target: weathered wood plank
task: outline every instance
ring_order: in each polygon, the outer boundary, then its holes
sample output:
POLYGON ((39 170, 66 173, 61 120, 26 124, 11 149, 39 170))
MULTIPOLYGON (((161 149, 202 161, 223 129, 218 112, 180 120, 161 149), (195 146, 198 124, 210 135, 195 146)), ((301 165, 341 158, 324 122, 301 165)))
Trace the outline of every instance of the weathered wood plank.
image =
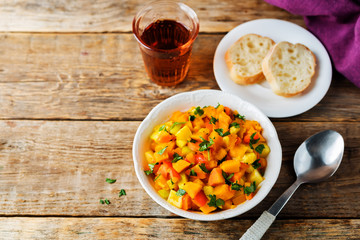
MULTIPOLYGON (((177 93, 201 89, 219 89, 214 77, 212 67, 213 58, 216 47, 223 35, 201 35, 195 42, 190 70, 187 79, 181 84, 173 88, 160 87, 150 82, 143 67, 141 55, 132 34, 0 34, 0 106, 0 119, 95 119, 142 120, 153 107, 163 100, 177 93)), ((360 121, 360 89, 356 88, 342 76, 334 74, 333 83, 326 97, 314 108, 308 112, 289 120, 293 121, 360 121)))
MULTIPOLYGON (((251 225, 253 221, 236 219, 211 222, 194 221, 185 219, 132 218, 31 218, 15 217, 17 218, 0 218, 0 234, 4 240, 27 239, 134 239, 239 239, 242 235, 251 225)), ((360 219, 340 219, 333 220, 321 219, 276 220, 264 236, 264 239, 331 239, 335 240, 346 239, 358 239, 360 232, 360 219)))
MULTIPOLYGON (((0 11, 0 31, 23 32, 130 32, 133 18, 138 10, 145 5, 144 1, 138 0, 124 0, 120 1, 112 0, 98 0, 90 2, 86 0, 70 1, 63 0, 54 2, 49 0, 43 1, 30 0, 30 1, 21 0, 19 1, 2 1, 0 11)), ((285 11, 271 5, 263 1, 249 1, 245 0, 235 1, 230 0, 220 1, 211 0, 203 1, 193 1, 187 0, 183 2, 193 8, 198 15, 201 23, 200 32, 226 32, 238 25, 247 21, 262 18, 276 18, 291 21, 304 26, 304 22, 300 16, 295 16, 285 11)))
MULTIPOLYGON (((0 121, 0 215, 5 216, 27 215, 86 216, 175 216, 155 203, 145 192, 140 185, 134 173, 131 152, 133 137, 140 122, 60 121, 0 121), (111 201, 111 205, 102 205, 98 202, 100 198, 107 198, 111 201), (109 184, 104 181, 107 177, 117 179, 117 183, 109 184), (126 189, 127 195, 119 198, 118 193, 120 189, 126 189)), ((357 123, 285 123, 279 122, 275 124, 283 147, 283 164, 278 181, 268 196, 260 205, 241 217, 257 217, 273 203, 288 186, 295 180, 295 176, 292 165, 293 154, 304 139, 318 131, 326 129, 333 129, 338 131, 344 136, 346 148, 342 164, 335 175, 328 181, 318 184, 302 186, 295 194, 288 204, 280 214, 279 218, 360 218, 360 203, 353 199, 360 199, 359 179, 360 167, 360 152, 358 147, 360 140, 360 130, 357 123)))

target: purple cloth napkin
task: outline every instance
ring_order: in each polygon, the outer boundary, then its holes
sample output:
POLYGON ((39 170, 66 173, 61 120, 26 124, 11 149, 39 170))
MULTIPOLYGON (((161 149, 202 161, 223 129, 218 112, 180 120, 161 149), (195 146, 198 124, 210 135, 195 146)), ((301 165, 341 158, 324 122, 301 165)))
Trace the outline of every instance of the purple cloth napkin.
POLYGON ((360 87, 360 0, 264 0, 271 4, 284 9, 295 15, 300 15, 304 16, 305 23, 310 31, 324 44, 329 53, 334 65, 337 70, 358 87, 360 87))

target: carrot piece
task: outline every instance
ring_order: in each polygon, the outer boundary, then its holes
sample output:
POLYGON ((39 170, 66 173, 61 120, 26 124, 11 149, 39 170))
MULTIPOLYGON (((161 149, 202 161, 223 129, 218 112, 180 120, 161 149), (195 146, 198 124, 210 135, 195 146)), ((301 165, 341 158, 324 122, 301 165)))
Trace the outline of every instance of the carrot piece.
POLYGON ((208 185, 212 186, 221 185, 219 184, 224 184, 225 182, 225 180, 222 174, 222 170, 219 168, 214 168, 211 172, 209 177, 208 184, 208 185))
POLYGON ((198 206, 201 207, 205 205, 208 201, 208 199, 203 191, 201 191, 203 190, 199 191, 197 195, 193 198, 193 202, 198 206))

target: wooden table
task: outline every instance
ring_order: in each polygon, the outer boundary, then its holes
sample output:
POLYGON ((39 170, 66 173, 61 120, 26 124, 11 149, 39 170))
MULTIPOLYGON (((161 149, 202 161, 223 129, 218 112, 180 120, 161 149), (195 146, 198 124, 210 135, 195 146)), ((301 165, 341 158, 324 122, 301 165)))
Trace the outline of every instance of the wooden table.
POLYGON ((137 0, 60 1, 12 0, 0 2, 0 216, 0 239, 238 239, 245 231, 277 198, 296 179, 292 163, 294 152, 304 139, 320 130, 333 129, 343 134, 346 146, 342 164, 336 173, 329 181, 313 185, 304 185, 297 191, 266 234, 263 239, 360 239, 360 127, 360 90, 338 73, 334 73, 331 86, 325 98, 311 110, 295 117, 272 120, 278 132, 283 149, 283 162, 280 175, 274 188, 262 203, 247 213, 232 219, 213 222, 193 221, 179 217, 162 208, 149 197, 139 184, 134 172, 131 152, 133 137, 138 126, 151 109, 163 100, 177 93, 201 89, 219 89, 213 74, 212 63, 215 49, 222 37, 235 26, 250 20, 262 18, 275 18, 287 20, 305 27, 301 16, 295 16, 261 1, 239 1, 225 0, 183 1, 197 12, 201 22, 200 33, 194 45, 191 69, 185 82, 173 88, 160 87, 150 82, 145 72, 139 49, 131 31, 131 22, 134 15, 143 5, 143 1, 137 0), (108 205, 99 203, 99 198, 107 198, 112 202, 108 205), (119 189, 126 189, 127 196, 118 197, 119 189), (105 178, 114 178, 118 181, 113 184, 106 183, 105 178))

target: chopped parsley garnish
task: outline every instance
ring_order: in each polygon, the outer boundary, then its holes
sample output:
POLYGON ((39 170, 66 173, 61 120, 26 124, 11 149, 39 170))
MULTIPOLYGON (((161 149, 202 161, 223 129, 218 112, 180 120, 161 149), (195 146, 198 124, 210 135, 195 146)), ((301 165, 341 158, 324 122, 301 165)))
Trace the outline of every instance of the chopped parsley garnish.
POLYGON ((193 139, 191 139, 190 142, 192 143, 196 143, 197 141, 193 139))
POLYGON ((165 151, 168 146, 165 147, 159 151, 158 152, 159 155, 162 155, 165 151))
POLYGON ((174 128, 176 126, 181 124, 185 124, 187 122, 174 122, 170 128, 170 130, 174 128))
POLYGON ((219 129, 215 129, 216 132, 222 137, 223 137, 227 136, 231 133, 228 131, 224 133, 223 134, 223 129, 221 128, 219 129))
POLYGON ((240 128, 240 125, 236 122, 234 122, 230 124, 230 127, 240 128))
POLYGON ((180 197, 186 194, 186 191, 183 189, 179 189, 176 193, 176 195, 180 197))
POLYGON ((116 182, 116 179, 114 179, 106 178, 106 182, 111 184, 116 182))
POLYGON ((100 199, 100 202, 101 204, 105 204, 109 205, 110 203, 111 202, 107 199, 103 200, 104 199, 100 199))
POLYGON ((159 131, 165 130, 166 132, 166 125, 162 125, 159 129, 159 131))
POLYGON ((155 181, 161 176, 161 172, 154 180, 155 181))
POLYGON ((220 103, 218 103, 218 105, 214 108, 217 109, 220 105, 220 103))
POLYGON ((231 183, 231 190, 234 190, 238 191, 242 188, 245 187, 241 185, 236 182, 237 183, 231 183))
POLYGON ((216 207, 220 207, 224 205, 225 203, 225 201, 220 198, 216 199, 216 195, 211 195, 210 193, 209 198, 210 196, 210 202, 209 200, 208 206, 218 208, 216 207))
POLYGON ((202 110, 199 106, 195 108, 194 114, 197 115, 202 116, 204 114, 204 110, 203 109, 202 110))
POLYGON ((213 139, 210 138, 210 141, 205 140, 204 138, 200 137, 203 142, 202 141, 199 145, 199 148, 200 146, 199 151, 204 151, 209 149, 214 143, 213 139))
POLYGON ((158 164, 159 163, 156 163, 152 164, 148 164, 148 165, 150 169, 150 170, 143 171, 147 174, 145 175, 149 175, 153 173, 154 166, 158 164))
POLYGON ((217 124, 215 123, 219 120, 217 119, 212 116, 211 115, 210 124, 217 124))
POLYGON ((194 115, 190 115, 189 118, 190 121, 194 121, 196 117, 194 115))
POLYGON ((256 132, 255 132, 250 136, 250 140, 249 145, 251 148, 252 149, 254 149, 253 144, 256 144, 260 139, 261 138, 255 139, 254 140, 254 136, 258 133, 256 132))
POLYGON ((245 120, 245 116, 238 114, 234 114, 234 117, 237 118, 242 119, 240 120, 245 120))
POLYGON ((119 193, 119 197, 126 195, 126 193, 124 189, 121 189, 119 193))
POLYGON ((255 192, 256 188, 256 186, 255 181, 248 187, 244 187, 244 192, 247 196, 248 195, 252 193, 255 192))
POLYGON ((256 148, 255 146, 255 151, 261 154, 265 147, 263 144, 259 144, 256 148))
POLYGON ((193 170, 195 169, 191 169, 190 172, 190 174, 188 175, 193 176, 197 176, 197 173, 193 170))
POLYGON ((259 159, 255 160, 251 165, 252 165, 254 169, 256 169, 262 166, 261 165, 259 162, 261 160, 259 159))
POLYGON ((180 160, 184 158, 183 157, 179 155, 179 154, 175 152, 173 155, 173 158, 172 163, 175 163, 180 160))
POLYGON ((100 203, 103 204, 105 203, 103 199, 100 199, 100 203))
POLYGON ((231 185, 232 184, 230 180, 234 175, 234 173, 227 175, 223 170, 222 172, 222 176, 224 177, 225 181, 226 184, 231 185))
POLYGON ((206 168, 205 163, 201 163, 199 166, 202 171, 206 173, 210 173, 210 171, 206 168))

